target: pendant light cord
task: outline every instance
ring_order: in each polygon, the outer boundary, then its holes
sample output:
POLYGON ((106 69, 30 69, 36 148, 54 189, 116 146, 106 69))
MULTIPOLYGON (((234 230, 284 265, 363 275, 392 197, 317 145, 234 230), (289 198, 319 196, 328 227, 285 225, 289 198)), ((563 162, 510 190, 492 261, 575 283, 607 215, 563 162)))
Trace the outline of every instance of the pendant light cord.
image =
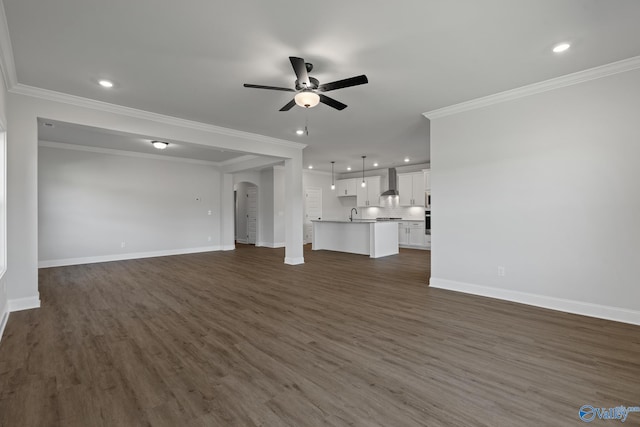
POLYGON ((308 126, 308 113, 309 112, 305 111, 305 132, 307 137, 309 135, 308 126))

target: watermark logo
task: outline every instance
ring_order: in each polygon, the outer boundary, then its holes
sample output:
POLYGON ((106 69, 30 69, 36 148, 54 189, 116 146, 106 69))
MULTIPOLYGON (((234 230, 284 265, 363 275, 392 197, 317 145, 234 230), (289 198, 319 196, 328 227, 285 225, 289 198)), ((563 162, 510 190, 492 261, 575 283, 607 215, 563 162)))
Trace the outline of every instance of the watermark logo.
POLYGON ((640 406, 630 407, 621 406, 610 408, 597 408, 590 405, 583 405, 579 410, 579 416, 581 420, 588 423, 591 422, 597 418, 603 420, 618 420, 624 423, 626 420, 630 412, 640 412, 640 406))

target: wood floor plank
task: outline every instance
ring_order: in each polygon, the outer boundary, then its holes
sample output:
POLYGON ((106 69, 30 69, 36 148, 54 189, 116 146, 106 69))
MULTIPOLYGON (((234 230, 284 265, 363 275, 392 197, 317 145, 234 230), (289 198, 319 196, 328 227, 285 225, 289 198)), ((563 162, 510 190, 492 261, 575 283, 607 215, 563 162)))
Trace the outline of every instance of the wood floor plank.
MULTIPOLYGON (((0 347, 0 426, 276 426, 365 426, 369 427, 583 425, 576 413, 583 404, 605 407, 640 405, 640 327, 429 288, 430 252, 404 249, 399 255, 376 259, 356 255, 305 249, 305 265, 285 266, 283 250, 240 245, 235 251, 206 253, 44 269, 39 270, 42 309, 11 313, 0 347)), ((630 414, 625 425, 640 425, 640 414, 630 414)))

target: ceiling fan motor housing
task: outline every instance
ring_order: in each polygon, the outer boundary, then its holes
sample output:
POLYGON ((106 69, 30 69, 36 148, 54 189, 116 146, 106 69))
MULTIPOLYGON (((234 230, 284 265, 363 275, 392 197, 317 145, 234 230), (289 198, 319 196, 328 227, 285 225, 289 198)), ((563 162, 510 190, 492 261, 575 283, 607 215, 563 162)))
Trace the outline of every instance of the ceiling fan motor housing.
POLYGON ((319 85, 319 81, 315 78, 309 76, 310 86, 308 87, 304 85, 301 85, 297 79, 295 82, 295 86, 296 90, 300 90, 309 89, 313 90, 317 89, 319 85))

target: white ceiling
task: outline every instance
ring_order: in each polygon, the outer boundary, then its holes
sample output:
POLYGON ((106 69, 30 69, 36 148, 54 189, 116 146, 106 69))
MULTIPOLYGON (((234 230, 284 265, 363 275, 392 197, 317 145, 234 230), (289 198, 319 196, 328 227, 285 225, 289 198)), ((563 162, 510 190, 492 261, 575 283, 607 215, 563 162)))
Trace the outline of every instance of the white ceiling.
POLYGON ((303 159, 318 169, 330 170, 330 160, 336 160, 336 172, 343 171, 349 163, 358 167, 361 154, 382 167, 403 164, 402 158, 409 156, 414 164, 428 161, 428 125, 421 113, 514 88, 640 55, 640 0, 404 0, 400 2, 369 0, 311 2, 278 0, 215 1, 189 0, 160 2, 151 0, 3 0, 9 29, 19 83, 149 111, 307 144, 303 159), (289 112, 277 111, 291 99, 291 93, 243 88, 242 83, 292 87, 295 78, 287 56, 299 56, 314 64, 313 75, 323 83, 366 73, 370 83, 329 93, 349 107, 340 112, 322 104, 308 111, 295 107, 289 112), (573 48, 561 56, 550 52, 555 42, 570 41, 573 48), (101 77, 113 80, 116 86, 109 91, 95 84, 101 77), (294 133, 308 120, 310 136, 298 137, 294 133))
POLYGON ((134 152, 151 155, 190 159, 222 164, 231 160, 247 157, 245 153, 222 150, 181 141, 171 140, 168 147, 162 151, 153 147, 151 142, 155 140, 165 140, 157 136, 137 135, 75 124, 45 119, 38 119, 38 137, 39 141, 69 144, 103 149, 134 152))

